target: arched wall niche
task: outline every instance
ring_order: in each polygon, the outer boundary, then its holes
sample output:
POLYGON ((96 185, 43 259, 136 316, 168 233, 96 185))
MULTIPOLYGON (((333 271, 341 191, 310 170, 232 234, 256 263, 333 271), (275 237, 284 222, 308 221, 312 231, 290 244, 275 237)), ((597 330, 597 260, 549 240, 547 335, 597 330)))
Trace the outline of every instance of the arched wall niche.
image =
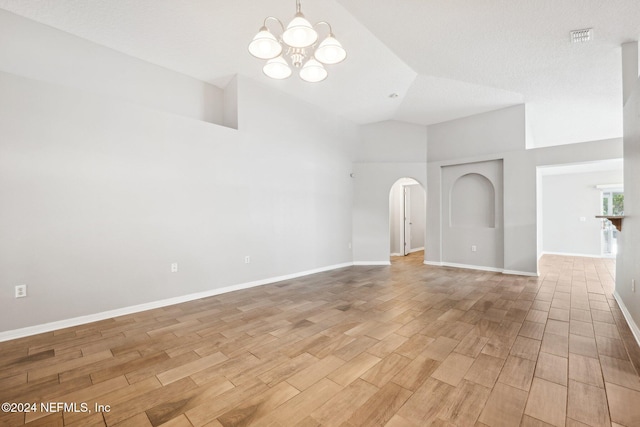
POLYGON ((504 267, 503 173, 503 163, 501 158, 487 161, 448 165, 441 167, 442 221, 441 246, 443 263, 448 264, 496 269, 500 269, 504 267))
POLYGON ((483 175, 478 173, 468 173, 461 176, 456 180, 451 188, 450 201, 450 226, 462 228, 496 228, 496 213, 495 188, 490 179, 483 175))

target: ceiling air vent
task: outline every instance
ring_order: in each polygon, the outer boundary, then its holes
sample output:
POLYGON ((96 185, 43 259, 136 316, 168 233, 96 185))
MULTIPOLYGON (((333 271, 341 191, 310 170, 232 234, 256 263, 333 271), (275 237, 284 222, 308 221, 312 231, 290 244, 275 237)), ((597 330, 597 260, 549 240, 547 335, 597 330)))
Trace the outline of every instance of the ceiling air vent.
POLYGON ((571 42, 574 43, 583 43, 591 41, 593 38, 593 31, 592 27, 587 29, 583 29, 571 31, 571 42))

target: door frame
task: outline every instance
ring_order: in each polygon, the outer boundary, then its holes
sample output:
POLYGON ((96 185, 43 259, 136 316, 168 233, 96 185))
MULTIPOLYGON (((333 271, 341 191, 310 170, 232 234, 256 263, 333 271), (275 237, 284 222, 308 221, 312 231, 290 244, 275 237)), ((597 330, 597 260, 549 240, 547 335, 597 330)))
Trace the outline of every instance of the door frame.
POLYGON ((403 189, 403 224, 401 236, 401 248, 403 251, 403 255, 405 256, 409 254, 411 249, 411 205, 411 199, 410 194, 409 185, 416 185, 414 184, 405 184, 407 185, 402 185, 403 189))

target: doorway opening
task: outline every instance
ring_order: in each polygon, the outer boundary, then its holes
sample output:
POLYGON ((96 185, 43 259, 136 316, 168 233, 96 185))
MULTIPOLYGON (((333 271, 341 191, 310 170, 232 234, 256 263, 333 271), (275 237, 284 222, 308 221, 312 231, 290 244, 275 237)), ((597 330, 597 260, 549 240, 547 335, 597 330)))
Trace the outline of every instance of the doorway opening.
MULTIPOLYGON (((603 189, 601 192, 602 210, 601 215, 614 216, 620 216, 624 215, 624 196, 622 188, 617 188, 613 189, 603 189)), ((609 220, 602 220, 601 244, 602 256, 615 258, 617 254, 617 243, 618 231, 609 220)))
POLYGON ((594 162, 538 166, 537 192, 538 202, 537 220, 538 236, 538 258, 545 254, 555 255, 616 258, 618 232, 612 226, 609 221, 595 218, 599 215, 619 215, 623 208, 623 159, 612 159, 594 162))
POLYGON ((391 188, 389 195, 390 239, 390 257, 403 257, 417 252, 424 251, 425 243, 426 217, 426 196, 424 188, 413 178, 400 178, 391 188))

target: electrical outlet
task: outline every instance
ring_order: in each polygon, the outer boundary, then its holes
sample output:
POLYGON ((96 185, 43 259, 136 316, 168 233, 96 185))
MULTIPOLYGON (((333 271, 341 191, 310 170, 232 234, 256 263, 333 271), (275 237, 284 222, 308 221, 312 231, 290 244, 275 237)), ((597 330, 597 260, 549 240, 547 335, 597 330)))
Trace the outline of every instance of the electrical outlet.
POLYGON ((178 272, 178 263, 172 263, 171 266, 171 272, 173 273, 178 272))
POLYGON ((15 298, 22 298, 27 296, 27 285, 25 284, 21 285, 19 285, 15 286, 15 298))
POLYGON ((250 256, 245 256, 244 260, 245 264, 249 264, 250 262, 250 256))
POLYGON ((477 250, 477 246, 476 245, 472 245, 471 247, 471 251, 474 252, 478 251, 477 250))

